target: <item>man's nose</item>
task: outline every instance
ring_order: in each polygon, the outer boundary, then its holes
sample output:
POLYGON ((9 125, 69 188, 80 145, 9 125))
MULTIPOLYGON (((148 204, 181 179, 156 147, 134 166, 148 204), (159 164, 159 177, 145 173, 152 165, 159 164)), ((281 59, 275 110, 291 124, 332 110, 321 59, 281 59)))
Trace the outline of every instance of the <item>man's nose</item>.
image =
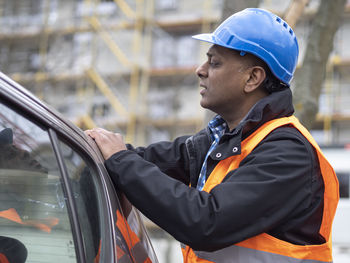
POLYGON ((207 62, 206 62, 202 64, 196 69, 196 73, 199 78, 206 78, 208 75, 207 66, 207 62))

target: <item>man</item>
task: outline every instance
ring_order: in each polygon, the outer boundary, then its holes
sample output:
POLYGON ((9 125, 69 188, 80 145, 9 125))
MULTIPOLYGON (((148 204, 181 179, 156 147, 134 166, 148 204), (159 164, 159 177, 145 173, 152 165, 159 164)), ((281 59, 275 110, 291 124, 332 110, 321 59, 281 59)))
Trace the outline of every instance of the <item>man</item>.
POLYGON ((311 136, 293 115, 292 96, 289 86, 298 60, 298 44, 293 31, 282 19, 267 11, 260 9, 247 9, 235 14, 226 20, 211 34, 198 35, 193 38, 212 43, 207 55, 208 59, 196 71, 200 81, 201 106, 219 114, 209 123, 208 128, 191 137, 185 136, 176 139, 172 142, 160 142, 144 148, 125 146, 121 136, 98 128, 85 132, 96 141, 106 159, 106 166, 114 183, 139 210, 182 243, 184 262, 332 262, 331 245, 331 226, 339 196, 336 176, 311 136))

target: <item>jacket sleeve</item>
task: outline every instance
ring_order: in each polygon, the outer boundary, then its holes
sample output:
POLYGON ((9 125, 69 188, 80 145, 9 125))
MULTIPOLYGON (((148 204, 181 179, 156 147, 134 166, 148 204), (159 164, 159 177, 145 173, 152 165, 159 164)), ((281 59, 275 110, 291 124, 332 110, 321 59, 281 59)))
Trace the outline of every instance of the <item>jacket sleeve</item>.
POLYGON ((150 162, 157 166, 161 172, 167 175, 188 185, 190 181, 189 174, 189 159, 188 154, 186 148, 186 141, 190 136, 182 136, 171 142, 164 141, 152 144, 147 147, 139 147, 135 148, 129 144, 127 146, 128 150, 132 151, 146 161, 150 162))
POLYGON ((192 188, 164 174, 158 167, 142 158, 133 151, 127 150, 116 154, 106 161, 106 166, 115 185, 123 191, 131 202, 145 215, 177 239, 195 249, 209 251, 220 249, 261 233, 266 232, 294 217, 306 210, 312 205, 312 186, 314 167, 313 151, 310 145, 306 145, 300 136, 286 132, 273 132, 244 159, 239 168, 230 172, 222 183, 218 185, 209 193, 192 188))

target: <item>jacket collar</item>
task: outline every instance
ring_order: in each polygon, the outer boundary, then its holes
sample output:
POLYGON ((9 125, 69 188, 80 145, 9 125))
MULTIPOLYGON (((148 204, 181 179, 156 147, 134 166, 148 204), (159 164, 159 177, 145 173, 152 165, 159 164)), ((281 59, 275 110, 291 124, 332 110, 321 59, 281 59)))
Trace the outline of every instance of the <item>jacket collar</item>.
POLYGON ((235 129, 242 130, 243 139, 248 136, 263 124, 271 120, 283 117, 291 116, 294 112, 294 109, 292 99, 292 91, 288 88, 281 91, 275 92, 265 97, 256 103, 241 122, 235 129))
POLYGON ((232 130, 228 134, 234 135, 242 132, 244 137, 247 137, 247 133, 250 134, 259 127, 263 124, 273 119, 289 116, 294 113, 294 109, 292 101, 292 94, 289 88, 281 91, 275 92, 265 97, 257 102, 250 110, 237 127, 232 130))
POLYGON ((218 160, 224 159, 232 155, 240 154, 241 150, 241 142, 262 125, 270 120, 289 116, 294 113, 294 109, 292 101, 292 91, 288 88, 280 91, 274 92, 257 102, 251 109, 239 124, 238 126, 231 131, 226 133, 222 136, 218 146, 216 148, 211 155, 212 158, 218 160), (220 155, 220 158, 216 157, 220 155))

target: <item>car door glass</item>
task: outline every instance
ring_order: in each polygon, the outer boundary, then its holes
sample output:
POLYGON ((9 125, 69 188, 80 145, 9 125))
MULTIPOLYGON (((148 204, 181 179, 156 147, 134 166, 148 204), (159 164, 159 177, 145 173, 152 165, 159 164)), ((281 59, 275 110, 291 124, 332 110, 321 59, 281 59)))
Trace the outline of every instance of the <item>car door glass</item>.
POLYGON ((101 202, 101 188, 98 183, 97 179, 97 175, 94 169, 75 151, 70 147, 61 141, 59 144, 68 174, 70 184, 73 194, 76 206, 77 212, 86 254, 87 262, 92 262, 100 256, 98 252, 100 247, 102 238, 101 235, 105 233, 104 226, 102 219, 104 216, 101 210, 102 205, 101 202))
MULTIPOLYGON (((100 249, 104 244, 99 242, 105 238, 102 235, 107 231, 104 230, 103 217, 105 216, 101 208, 104 204, 101 204, 101 186, 98 186, 97 173, 88 162, 84 160, 81 154, 74 150, 62 141, 59 142, 60 147, 67 170, 78 212, 78 216, 87 256, 88 262, 105 262, 99 253, 100 249)), ((116 212, 117 220, 115 224, 116 230, 116 246, 117 262, 131 263, 132 262, 141 262, 136 260, 132 261, 130 256, 130 252, 133 248, 129 235, 129 229, 126 221, 118 208, 116 212)))
MULTIPOLYGON (((123 212, 123 217, 119 211, 117 213, 117 219, 118 221, 118 216, 123 218, 125 222, 124 228, 128 231, 128 245, 130 249, 135 262, 158 262, 152 246, 145 228, 142 221, 140 212, 134 207, 133 207, 124 194, 120 193, 119 198, 123 212)), ((119 231, 121 228, 119 226, 119 231)))
POLYGON ((62 187, 62 182, 59 167, 47 132, 21 115, 0 102, 0 261, 5 258, 12 262, 76 262, 76 256, 69 216, 67 210, 66 199, 62 187))

